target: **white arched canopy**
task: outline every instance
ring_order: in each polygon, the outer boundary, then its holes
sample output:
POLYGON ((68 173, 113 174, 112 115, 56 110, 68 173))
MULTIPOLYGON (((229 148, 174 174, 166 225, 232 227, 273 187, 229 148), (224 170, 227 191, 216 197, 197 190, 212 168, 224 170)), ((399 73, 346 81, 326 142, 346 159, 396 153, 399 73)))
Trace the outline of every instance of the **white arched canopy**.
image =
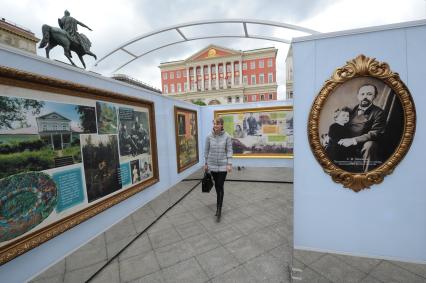
POLYGON ((221 20, 210 20, 189 22, 172 26, 157 30, 138 36, 114 49, 96 61, 95 66, 96 66, 102 61, 116 53, 118 51, 122 51, 130 55, 131 57, 112 72, 114 73, 136 60, 152 52, 172 45, 195 40, 214 38, 248 38, 273 41, 290 44, 292 38, 283 38, 271 36, 266 36, 250 33, 246 24, 254 24, 264 26, 283 28, 291 30, 303 32, 309 34, 319 34, 317 31, 290 24, 271 21, 254 20, 244 19, 223 19, 221 20), (182 28, 206 25, 208 24, 241 24, 242 30, 242 34, 228 35, 221 34, 210 36, 198 36, 190 37, 185 34, 182 28), (131 45, 140 41, 156 35, 175 30, 182 39, 175 40, 166 44, 160 44, 149 49, 138 55, 135 54, 126 48, 131 45))

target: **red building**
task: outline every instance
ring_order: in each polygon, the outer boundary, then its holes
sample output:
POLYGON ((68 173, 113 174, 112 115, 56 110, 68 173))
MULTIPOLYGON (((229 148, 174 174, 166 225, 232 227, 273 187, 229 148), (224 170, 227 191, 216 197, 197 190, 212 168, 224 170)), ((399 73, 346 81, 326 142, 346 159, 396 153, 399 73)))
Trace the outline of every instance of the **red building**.
POLYGON ((163 94, 187 101, 202 101, 207 104, 222 104, 261 101, 277 100, 276 63, 277 49, 272 47, 245 51, 239 51, 211 45, 205 48, 185 60, 161 63, 159 67, 161 71, 162 87, 163 94))

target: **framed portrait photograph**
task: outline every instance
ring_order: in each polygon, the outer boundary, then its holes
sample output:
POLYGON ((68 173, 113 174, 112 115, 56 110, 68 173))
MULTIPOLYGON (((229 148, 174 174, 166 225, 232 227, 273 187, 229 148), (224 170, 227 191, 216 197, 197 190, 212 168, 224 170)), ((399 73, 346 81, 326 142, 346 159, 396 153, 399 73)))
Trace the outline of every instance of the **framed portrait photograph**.
POLYGON ((385 175, 390 174, 406 153, 413 139, 415 128, 415 111, 414 104, 409 91, 400 79, 397 73, 393 73, 387 64, 379 62, 372 58, 360 55, 343 67, 336 70, 331 79, 327 80, 319 94, 316 98, 310 113, 308 131, 311 147, 316 157, 327 173, 331 174, 333 180, 355 191, 367 188, 371 185, 382 182, 385 175))
POLYGON ((222 117, 224 121, 224 129, 232 138, 233 152, 233 156, 242 158, 246 157, 253 158, 293 158, 293 146, 294 142, 293 131, 293 110, 292 106, 280 106, 278 107, 259 108, 230 110, 222 110, 214 112, 215 118, 222 117))
POLYGON ((198 128, 197 111, 178 107, 175 106, 174 109, 176 140, 177 168, 178 173, 179 173, 199 162, 198 143, 198 128))
POLYGON ((154 107, 152 102, 147 101, 51 78, 7 68, 0 66, 0 265, 33 248, 153 184, 158 182, 158 171, 155 132, 154 107))

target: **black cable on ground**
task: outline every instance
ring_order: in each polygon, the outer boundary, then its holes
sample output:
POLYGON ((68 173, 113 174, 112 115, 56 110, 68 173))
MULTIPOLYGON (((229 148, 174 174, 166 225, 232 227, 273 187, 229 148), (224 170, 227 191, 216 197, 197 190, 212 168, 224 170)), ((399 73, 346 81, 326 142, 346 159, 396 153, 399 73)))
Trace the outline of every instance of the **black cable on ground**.
MULTIPOLYGON (((293 181, 276 181, 258 180, 249 180, 231 179, 226 179, 226 182, 245 182, 262 183, 269 183, 286 184, 293 184, 293 181)), ((185 179, 181 181, 201 181, 201 179, 195 178, 193 179, 185 179)))
POLYGON ((98 270, 90 277, 84 282, 89 282, 97 275, 116 258, 128 247, 135 241, 153 225, 164 215, 177 204, 196 188, 201 182, 201 180, 196 179, 191 181, 200 181, 195 185, 176 202, 168 208, 159 216, 148 226, 142 231, 133 239, 116 254, 110 259, 98 270))

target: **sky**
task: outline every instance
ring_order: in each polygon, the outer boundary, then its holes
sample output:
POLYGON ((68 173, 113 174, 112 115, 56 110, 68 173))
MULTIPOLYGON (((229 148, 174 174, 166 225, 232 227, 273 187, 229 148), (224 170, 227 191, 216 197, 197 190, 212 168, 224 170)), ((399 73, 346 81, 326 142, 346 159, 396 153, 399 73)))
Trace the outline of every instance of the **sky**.
MULTIPOLYGON (((72 1, 56 0, 0 0, 0 17, 17 24, 32 31, 38 38, 42 39, 41 26, 45 24, 58 27, 57 19, 63 16, 64 10, 70 11, 72 17, 90 27, 93 32, 79 26, 79 32, 85 34, 92 42, 91 51, 101 58, 124 43, 150 32, 171 26, 195 21, 225 19, 248 19, 278 22, 300 26, 321 32, 329 32, 426 19, 426 0, 235 0, 231 1, 223 0, 208 1, 194 0, 157 0, 153 1, 145 0, 76 0, 72 1)), ((191 41, 163 48, 140 58, 114 73, 127 75, 157 88, 161 88, 159 64, 165 62, 185 59, 209 45, 213 44, 237 50, 247 50, 272 46, 278 48, 277 67, 278 99, 285 99, 285 59, 290 45, 271 41, 235 38, 229 39, 222 38, 191 41)), ((114 70, 131 58, 123 52, 118 52, 95 66, 95 58, 88 56, 84 57, 88 70, 110 77, 114 70)), ((188 37, 197 36, 243 33, 242 25, 230 24, 216 24, 182 29, 188 37)), ((145 51, 180 38, 176 32, 168 32, 142 41, 127 48, 137 56, 145 51)), ((248 25, 249 32, 253 34, 277 37, 287 39, 308 34, 279 28, 273 28, 256 25, 248 25)), ((56 47, 51 51, 50 58, 68 63, 61 47, 56 47)), ((38 55, 45 57, 44 49, 37 49, 38 55)), ((81 66, 77 56, 73 56, 75 63, 81 66)))

